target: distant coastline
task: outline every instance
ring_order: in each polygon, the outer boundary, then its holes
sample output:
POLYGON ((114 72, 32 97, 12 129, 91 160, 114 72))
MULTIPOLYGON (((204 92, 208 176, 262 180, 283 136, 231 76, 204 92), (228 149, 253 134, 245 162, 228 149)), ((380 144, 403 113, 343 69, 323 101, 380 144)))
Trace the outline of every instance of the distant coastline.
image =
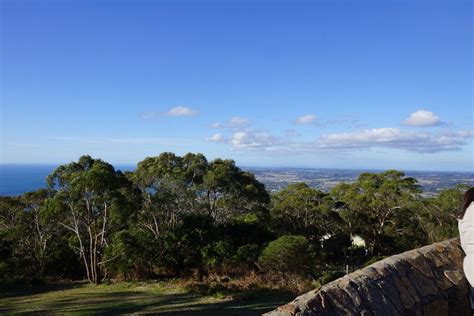
MULTIPOLYGON (((256 175, 257 179, 265 184, 268 190, 272 192, 278 191, 289 184, 297 182, 306 182, 311 186, 325 191, 329 190, 338 183, 343 182, 353 182, 362 172, 380 172, 384 170, 357 169, 290 167, 251 167, 247 166, 241 168, 252 172, 256 175)), ((46 177, 60 164, 0 164, 0 195, 7 196, 11 196, 18 195, 41 188, 46 187, 46 177)), ((474 171, 461 172, 457 171, 405 171, 408 176, 416 178, 427 196, 435 195, 437 191, 454 186, 461 183, 474 186, 474 171)), ((114 168, 124 171, 133 171, 136 166, 131 164, 116 164, 114 168)))
MULTIPOLYGON (((54 169, 61 164, 0 164, 0 195, 5 196, 13 196, 22 194, 26 192, 37 190, 37 189, 46 187, 46 178, 54 169)), ((131 171, 136 167, 132 165, 117 165, 116 168, 125 171, 131 171)))

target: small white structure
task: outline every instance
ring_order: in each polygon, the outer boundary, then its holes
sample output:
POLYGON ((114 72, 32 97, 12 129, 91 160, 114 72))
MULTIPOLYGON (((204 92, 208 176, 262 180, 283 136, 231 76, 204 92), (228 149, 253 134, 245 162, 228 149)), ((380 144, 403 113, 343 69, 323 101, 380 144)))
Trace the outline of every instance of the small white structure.
POLYGON ((366 243, 364 239, 361 237, 357 235, 352 235, 351 238, 352 245, 358 247, 366 247, 366 243))

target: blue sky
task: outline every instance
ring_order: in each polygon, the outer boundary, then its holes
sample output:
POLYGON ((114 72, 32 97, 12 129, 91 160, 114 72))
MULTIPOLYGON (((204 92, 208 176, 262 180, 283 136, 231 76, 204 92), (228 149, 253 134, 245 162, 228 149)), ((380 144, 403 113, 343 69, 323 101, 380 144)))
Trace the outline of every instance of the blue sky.
POLYGON ((114 163, 134 163, 164 151, 204 153, 208 158, 231 158, 245 166, 288 166, 344 168, 395 168, 409 170, 474 170, 473 136, 473 5, 471 1, 133 1, 42 1, 2 0, 1 5, 1 163, 54 163, 71 161, 86 153, 114 163))

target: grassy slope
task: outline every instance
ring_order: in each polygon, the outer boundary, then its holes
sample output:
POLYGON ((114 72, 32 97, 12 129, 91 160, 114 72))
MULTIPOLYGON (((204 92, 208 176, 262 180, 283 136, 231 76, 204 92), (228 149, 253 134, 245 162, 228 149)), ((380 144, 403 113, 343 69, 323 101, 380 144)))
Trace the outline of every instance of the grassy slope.
POLYGON ((146 313, 166 315, 259 315, 293 299, 287 294, 279 293, 269 293, 244 300, 219 299, 215 297, 189 293, 176 283, 169 282, 145 283, 132 283, 124 282, 110 285, 102 285, 70 284, 28 287, 18 290, 10 291, 0 290, 0 314, 28 313, 35 314, 107 314, 114 315, 119 314, 146 313))

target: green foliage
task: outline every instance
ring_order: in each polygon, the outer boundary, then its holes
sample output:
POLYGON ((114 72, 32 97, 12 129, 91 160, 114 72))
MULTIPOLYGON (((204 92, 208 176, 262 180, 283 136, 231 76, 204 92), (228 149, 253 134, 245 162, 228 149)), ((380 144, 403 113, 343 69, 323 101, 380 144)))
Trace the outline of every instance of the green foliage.
POLYGON ((453 188, 440 191, 436 197, 425 200, 420 203, 419 208, 421 211, 419 215, 419 226, 426 235, 427 237, 427 242, 431 243, 458 236, 457 219, 460 207, 462 204, 464 192, 470 187, 460 185, 453 188))
POLYGON ((246 244, 237 248, 237 249, 233 258, 233 261, 239 264, 243 265, 247 268, 253 268, 255 267, 255 263, 257 262, 261 252, 261 246, 257 244, 246 244))
POLYGON ((344 274, 343 272, 325 272, 318 280, 319 285, 321 286, 333 281, 345 275, 344 274))
POLYGON ((160 241, 156 240, 152 234, 148 231, 139 229, 135 227, 119 231, 113 236, 110 247, 107 248, 104 260, 107 262, 107 268, 114 274, 121 274, 125 280, 135 278, 141 279, 154 276, 154 267, 159 263, 160 253, 162 246, 160 241))
POLYGON ((322 276, 316 281, 323 284, 340 275, 347 265, 356 268, 386 256, 436 241, 457 236, 457 215, 466 186, 442 190, 436 197, 424 198, 415 179, 407 177, 403 172, 392 170, 381 173, 364 173, 353 183, 341 183, 330 192, 322 192, 303 183, 293 184, 270 196, 263 185, 252 174, 237 167, 234 161, 218 159, 210 162, 201 154, 187 154, 181 157, 171 153, 163 153, 156 157, 149 157, 140 162, 134 172, 122 173, 106 162, 83 155, 78 161, 60 166, 47 178, 48 188, 14 197, 0 197, 0 281, 17 280, 32 280, 36 277, 68 278, 79 279, 86 277, 91 282, 100 282, 103 277, 141 279, 165 275, 171 276, 196 275, 199 280, 216 274, 232 275, 252 272, 271 278, 277 275, 291 288, 302 289, 301 284, 310 283, 315 275, 322 276), (366 246, 353 246, 350 238, 357 235, 364 239, 366 246))
POLYGON ((204 175, 203 182, 203 187, 204 207, 207 213, 219 222, 224 222, 230 219, 235 219, 237 216, 250 213, 261 215, 266 211, 265 206, 269 201, 269 196, 263 184, 256 180, 253 174, 243 171, 235 165, 235 161, 216 159, 210 163, 208 172, 204 175))
POLYGON ((100 282, 104 269, 103 255, 114 232, 124 227, 127 220, 137 205, 131 183, 120 171, 116 171, 113 166, 99 159, 94 159, 89 156, 82 156, 78 161, 58 167, 47 179, 50 188, 56 190, 54 197, 54 210, 60 214, 62 226, 72 232, 77 242, 75 247, 84 264, 88 281, 96 283, 100 282))
POLYGON ((219 267, 223 265, 226 259, 230 258, 232 255, 232 248, 229 242, 225 240, 219 240, 209 244, 202 248, 201 252, 204 262, 205 266, 209 268, 215 268, 219 267))
POLYGON ((19 274, 17 262, 16 258, 14 256, 14 237, 12 232, 7 230, 2 230, 0 233, 0 281, 4 281, 9 278, 15 276, 15 274, 19 274))
POLYGON ((172 230, 167 233, 164 237, 164 248, 162 260, 164 267, 169 269, 178 274, 186 273, 195 268, 200 269, 200 274, 205 267, 205 259, 210 260, 210 257, 205 257, 206 252, 213 240, 213 219, 206 215, 192 214, 183 218, 179 224, 172 230))
POLYGON ((258 261, 267 269, 281 273, 292 273, 302 275, 308 274, 314 261, 314 254, 307 239, 303 236, 285 235, 269 243, 267 247, 263 251, 258 261))
POLYGON ((421 191, 417 183, 416 179, 408 177, 402 172, 390 170, 379 174, 373 173, 365 173, 360 175, 356 182, 349 184, 344 183, 337 186, 332 190, 332 194, 336 200, 342 217, 350 229, 350 234, 357 234, 363 237, 367 243, 369 250, 373 253, 381 253, 385 254, 394 252, 393 241, 399 233, 397 219, 399 213, 405 210, 413 211, 416 202, 419 198, 421 191))
POLYGON ((385 256, 375 255, 377 256, 373 256, 368 259, 363 265, 364 266, 368 266, 379 261, 384 259, 385 258, 387 257, 385 256))
POLYGON ((331 197, 321 191, 310 188, 306 183, 296 183, 289 186, 275 194, 272 198, 272 210, 271 208, 272 223, 275 230, 281 234, 303 234, 314 240, 318 240, 323 236, 329 234, 334 234, 337 230, 337 226, 340 222, 340 218, 338 213, 333 211, 333 201, 331 197))

